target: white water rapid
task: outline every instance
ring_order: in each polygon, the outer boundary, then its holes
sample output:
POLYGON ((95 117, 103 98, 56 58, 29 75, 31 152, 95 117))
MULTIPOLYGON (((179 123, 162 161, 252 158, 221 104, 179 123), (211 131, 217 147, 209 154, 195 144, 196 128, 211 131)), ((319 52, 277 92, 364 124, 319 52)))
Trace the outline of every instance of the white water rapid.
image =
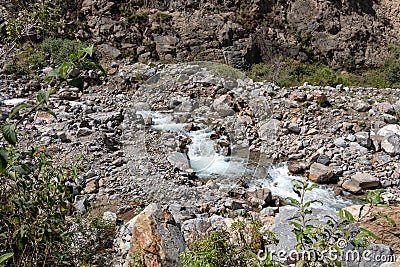
MULTIPOLYGON (((283 198, 290 197, 296 198, 296 195, 293 191, 293 183, 297 180, 304 181, 304 178, 297 176, 292 176, 288 175, 287 165, 283 163, 279 165, 270 167, 266 166, 257 166, 257 168, 262 167, 268 168, 263 177, 259 175, 251 177, 255 172, 256 166, 248 163, 247 159, 232 156, 226 157, 219 154, 215 151, 215 141, 211 140, 210 135, 214 132, 206 125, 202 125, 201 130, 187 132, 185 129, 185 123, 175 123, 172 116, 177 114, 146 111, 139 111, 136 113, 142 115, 144 119, 152 117, 152 128, 161 131, 170 131, 175 132, 182 136, 191 138, 192 141, 189 146, 189 150, 188 154, 191 168, 195 171, 197 176, 201 178, 226 177, 240 176, 251 179, 253 184, 257 184, 270 189, 273 195, 278 196, 283 198)), ((352 205, 355 205, 353 201, 345 197, 339 196, 335 196, 333 189, 321 184, 320 188, 307 192, 306 200, 320 200, 323 204, 322 208, 329 209, 336 209, 352 205)), ((321 204, 312 204, 318 208, 321 204)))

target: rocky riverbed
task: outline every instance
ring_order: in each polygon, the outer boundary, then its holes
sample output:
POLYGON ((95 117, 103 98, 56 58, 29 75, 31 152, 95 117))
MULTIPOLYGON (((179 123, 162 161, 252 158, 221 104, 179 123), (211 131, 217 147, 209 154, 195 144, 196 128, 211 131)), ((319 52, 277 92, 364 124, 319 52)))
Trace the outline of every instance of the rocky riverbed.
MULTIPOLYGON (((107 211, 108 216, 119 221, 119 229, 111 259, 114 266, 121 266, 125 261, 129 250, 134 251, 131 244, 132 229, 136 229, 138 220, 130 221, 137 213, 151 203, 157 203, 165 207, 151 206, 144 214, 150 218, 163 209, 169 212, 188 243, 199 233, 207 232, 229 222, 226 214, 231 212, 252 218, 261 218, 265 224, 273 227, 276 216, 290 212, 281 207, 286 204, 283 196, 274 195, 275 178, 296 174, 321 184, 331 195, 326 206, 335 206, 335 201, 342 201, 341 207, 358 203, 359 195, 376 188, 385 188, 386 192, 382 195, 382 202, 393 205, 400 203, 400 127, 398 123, 400 111, 399 89, 388 89, 311 86, 307 84, 291 88, 281 88, 269 82, 254 82, 239 71, 226 66, 206 62, 167 65, 155 63, 143 64, 117 61, 108 64, 109 75, 105 78, 92 71, 85 73, 87 80, 83 90, 69 87, 60 88, 51 99, 52 108, 57 115, 57 120, 45 113, 38 113, 19 129, 21 135, 48 144, 49 148, 61 161, 82 152, 88 159, 87 169, 76 181, 75 209, 82 212, 88 209, 107 211), (276 166, 280 166, 280 171, 276 173, 276 166)), ((3 122, 14 104, 25 99, 31 100, 37 91, 47 88, 42 72, 37 79, 2 75, 0 80, 1 94, 1 113, 3 122)), ((186 244, 181 243, 179 249, 184 249, 186 244)), ((137 239, 133 244, 141 244, 137 239)))

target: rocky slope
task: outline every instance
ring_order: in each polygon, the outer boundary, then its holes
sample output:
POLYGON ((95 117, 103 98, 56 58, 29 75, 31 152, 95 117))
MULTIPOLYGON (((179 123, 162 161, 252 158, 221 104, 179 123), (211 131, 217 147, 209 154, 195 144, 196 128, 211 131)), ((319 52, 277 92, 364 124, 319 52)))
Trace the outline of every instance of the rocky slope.
MULTIPOLYGON (((109 44, 126 54, 133 54, 141 60, 156 58, 167 61, 180 61, 197 59, 218 61, 231 64, 237 67, 245 67, 261 61, 270 63, 282 61, 286 57, 304 60, 316 60, 330 65, 353 69, 378 66, 387 54, 389 45, 395 43, 400 37, 399 28, 400 7, 398 1, 338 1, 297 0, 293 1, 272 0, 234 1, 127 1, 85 0, 80 5, 80 21, 83 25, 77 35, 88 37, 100 44, 109 44)), ((118 55, 117 49, 114 54, 118 55)))
MULTIPOLYGON (((326 0, 322 1, 308 0, 285 1, 280 0, 224 1, 129 1, 85 0, 67 7, 69 13, 65 16, 69 25, 73 25, 73 31, 76 36, 101 45, 114 56, 129 55, 143 61, 151 59, 159 59, 169 62, 191 61, 195 59, 219 61, 232 64, 237 67, 245 67, 261 61, 278 64, 288 57, 304 60, 321 62, 350 69, 359 69, 380 65, 387 54, 389 45, 397 42, 400 36, 400 7, 398 1, 384 1, 326 0)), ((5 20, 12 3, 7 3, 0 13, 0 21, 3 37, 5 33, 5 20)))

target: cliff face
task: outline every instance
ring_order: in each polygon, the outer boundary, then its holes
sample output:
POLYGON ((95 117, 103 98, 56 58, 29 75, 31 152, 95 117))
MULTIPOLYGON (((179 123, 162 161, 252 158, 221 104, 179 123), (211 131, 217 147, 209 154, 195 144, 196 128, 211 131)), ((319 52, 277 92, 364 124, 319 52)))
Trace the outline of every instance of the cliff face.
POLYGON ((105 43, 112 45, 124 53, 137 56, 139 60, 157 58, 168 61, 203 60, 215 60, 231 64, 238 67, 245 67, 261 61, 278 62, 287 57, 311 61, 321 61, 329 65, 350 68, 374 67, 380 64, 388 52, 388 45, 397 42, 400 36, 400 0, 384 0, 252 0, 248 1, 232 0, 197 1, 191 0, 136 0, 132 1, 82 0, 79 6, 79 18, 82 24, 78 36, 89 38, 98 44, 105 43))

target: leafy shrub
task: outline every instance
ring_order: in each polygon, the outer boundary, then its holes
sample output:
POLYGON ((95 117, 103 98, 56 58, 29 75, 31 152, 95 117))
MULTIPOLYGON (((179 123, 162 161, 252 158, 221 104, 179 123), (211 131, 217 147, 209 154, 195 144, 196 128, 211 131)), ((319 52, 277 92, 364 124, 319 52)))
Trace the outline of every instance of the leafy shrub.
POLYGON ((72 19, 77 16, 78 4, 77 0, 58 0, 54 1, 50 0, 10 0, 8 6, 8 16, 6 22, 6 29, 9 42, 14 41, 18 43, 22 43, 28 40, 35 41, 39 40, 45 37, 70 37, 76 29, 74 24, 77 20, 72 19))
POLYGON ((211 73, 217 77, 223 78, 226 79, 230 78, 233 79, 243 79, 245 78, 245 74, 241 71, 240 70, 228 65, 224 64, 213 64, 209 66, 210 70, 211 73))
POLYGON ((269 78, 269 74, 271 70, 271 68, 268 64, 264 63, 260 63, 256 64, 253 64, 247 74, 249 77, 250 78, 257 82, 263 81, 268 79, 269 78))
POLYGON ((101 65, 97 63, 93 53, 94 49, 94 45, 78 50, 76 54, 72 53, 69 57, 69 61, 66 61, 59 65, 57 68, 50 71, 46 77, 46 79, 55 78, 59 78, 63 81, 66 81, 68 85, 80 88, 83 88, 83 78, 79 77, 80 71, 83 70, 100 70, 105 76, 105 71, 101 65), (77 70, 79 74, 71 77, 72 72, 76 71, 77 70))
POLYGON ((73 256, 73 261, 76 266, 85 266, 89 265, 104 266, 108 266, 110 258, 109 255, 112 248, 116 232, 116 222, 106 220, 102 218, 102 213, 100 213, 95 216, 88 214, 81 216, 76 216, 70 230, 71 236, 71 253, 73 256))
POLYGON ((22 52, 16 55, 13 59, 13 64, 8 65, 7 70, 9 73, 24 74, 28 74, 37 69, 42 68, 50 62, 59 65, 65 62, 65 60, 69 58, 71 54, 75 54, 81 49, 87 46, 87 44, 74 40, 63 39, 57 38, 52 38, 50 37, 43 40, 43 42, 36 45, 26 44, 22 47, 22 52))
POLYGON ((68 213, 68 206, 73 200, 72 190, 70 186, 77 175, 78 167, 59 163, 52 159, 44 147, 25 148, 18 144, 16 128, 33 113, 41 110, 56 116, 47 106, 48 100, 52 90, 47 91, 40 91, 37 97, 38 103, 27 111, 28 104, 22 103, 13 108, 9 116, 10 121, 19 113, 25 111, 23 116, 16 122, 4 124, 2 128, 3 137, 9 143, 0 149, 0 176, 2 181, 0 185, 0 198, 2 202, 0 209, 0 251, 12 256, 9 260, 12 266, 59 266, 68 265, 68 255, 66 251, 67 224, 65 220, 68 213))
POLYGON ((266 245, 277 242, 272 232, 266 230, 262 230, 262 224, 260 220, 256 220, 249 222, 242 219, 236 219, 232 226, 232 230, 233 236, 228 232, 224 230, 211 232, 205 239, 196 241, 191 244, 191 250, 182 253, 181 257, 183 266, 192 267, 208 266, 212 267, 227 266, 237 267, 242 266, 280 266, 271 260, 269 255, 262 259, 257 256, 264 251, 266 245))
POLYGON ((148 13, 146 12, 138 12, 136 13, 131 13, 126 15, 128 22, 134 24, 139 24, 148 21, 148 13))
POLYGON ((225 231, 217 231, 212 233, 203 241, 197 241, 192 243, 192 247, 190 252, 183 252, 182 257, 183 266, 193 267, 208 266, 236 266, 240 263, 240 259, 238 257, 238 253, 236 249, 230 241, 230 234, 225 231))
POLYGON ((370 238, 379 239, 376 235, 364 228, 360 228, 360 232, 353 238, 348 226, 356 222, 350 212, 340 209, 339 212, 339 221, 328 215, 326 224, 315 224, 312 220, 311 216, 313 212, 310 206, 316 202, 322 203, 316 200, 305 201, 305 195, 308 191, 312 191, 314 188, 318 188, 318 184, 311 184, 307 182, 296 181, 293 190, 299 198, 297 199, 289 197, 287 199, 295 206, 299 208, 299 216, 293 218, 290 222, 293 232, 296 236, 297 242, 295 249, 300 252, 307 252, 308 259, 299 259, 295 266, 342 266, 339 257, 323 257, 325 251, 329 251, 334 256, 338 256, 344 248, 342 245, 352 244, 356 248, 362 248, 367 246, 370 242, 370 238))

